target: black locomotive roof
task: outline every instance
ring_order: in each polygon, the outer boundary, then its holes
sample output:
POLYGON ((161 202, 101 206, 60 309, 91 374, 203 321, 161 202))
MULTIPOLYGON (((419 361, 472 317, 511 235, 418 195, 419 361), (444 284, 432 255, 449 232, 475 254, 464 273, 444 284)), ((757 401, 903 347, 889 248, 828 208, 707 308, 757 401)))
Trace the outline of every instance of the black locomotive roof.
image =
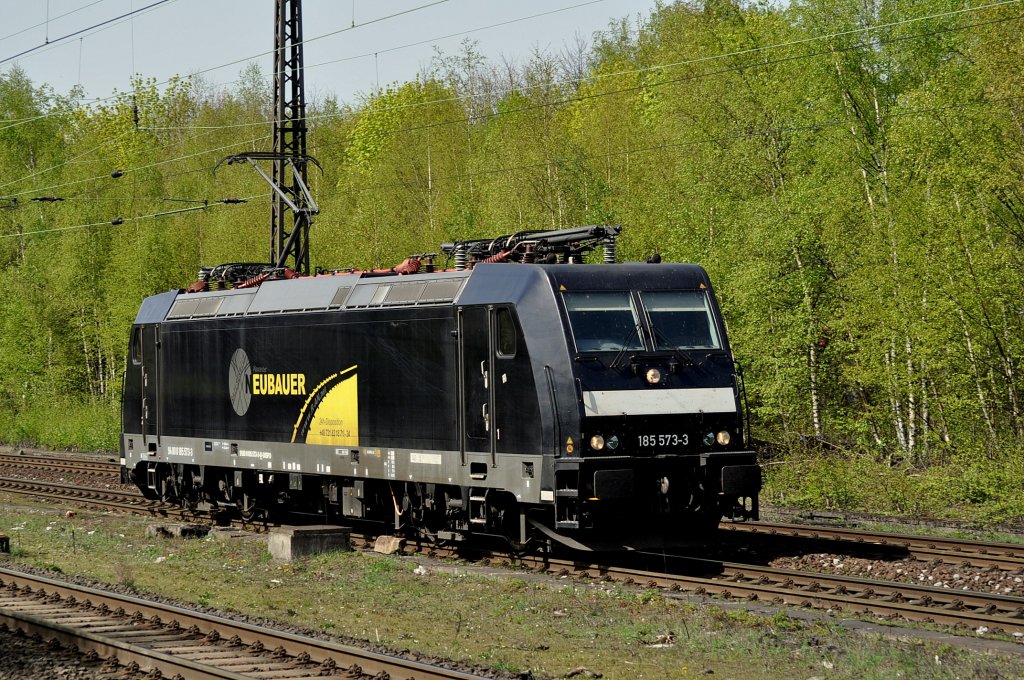
POLYGON ((146 298, 134 323, 145 324, 180 320, 355 309, 506 303, 519 304, 537 300, 539 296, 550 300, 555 290, 684 289, 711 288, 706 272, 699 265, 687 264, 531 265, 490 263, 477 265, 473 270, 389 276, 330 275, 267 281, 258 287, 194 293, 173 291, 146 298))
POLYGON ((696 264, 666 264, 625 263, 605 265, 478 265, 474 271, 475 275, 459 300, 459 304, 483 304, 491 302, 519 302, 527 289, 538 284, 539 280, 547 280, 555 290, 598 291, 602 290, 687 289, 710 288, 710 281, 704 269, 696 264))

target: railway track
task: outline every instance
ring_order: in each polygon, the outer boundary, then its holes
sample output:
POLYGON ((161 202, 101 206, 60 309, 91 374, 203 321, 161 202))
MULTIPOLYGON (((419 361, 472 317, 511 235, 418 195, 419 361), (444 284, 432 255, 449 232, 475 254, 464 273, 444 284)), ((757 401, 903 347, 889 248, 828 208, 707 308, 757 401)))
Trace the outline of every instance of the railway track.
POLYGON ((67 484, 5 477, 0 477, 0 491, 25 495, 53 498, 130 512, 166 517, 183 515, 181 508, 145 498, 138 493, 126 492, 67 484))
MULTIPOLYGON (((543 556, 519 558, 520 564, 555 575, 572 575, 584 580, 595 579, 696 594, 838 611, 846 613, 970 627, 1009 634, 1024 633, 1024 598, 1004 595, 822 573, 781 569, 764 566, 657 554, 656 559, 664 562, 665 570, 658 571, 558 560, 543 556)), ((945 539, 788 524, 724 524, 725 534, 758 533, 778 538, 834 542, 848 545, 896 548, 921 559, 989 566, 1004 569, 1019 569, 1024 558, 1024 548, 1011 544, 989 544, 953 539, 945 539)), ((136 494, 35 481, 0 478, 0 490, 59 498, 157 516, 185 518, 180 508, 145 499, 136 494)), ((427 549, 444 555, 444 551, 434 547, 427 549)), ((493 554, 491 559, 503 559, 503 555, 493 554)))
POLYGON ((119 473, 120 468, 118 463, 113 461, 87 460, 74 458, 63 458, 29 455, 0 454, 0 465, 40 470, 75 473, 100 474, 108 474, 116 477, 119 473))
POLYGON ((6 569, 0 569, 0 620, 8 626, 74 646, 83 651, 114 659, 131 670, 148 671, 151 677, 208 678, 307 678, 337 675, 352 678, 406 678, 418 680, 469 680, 482 677, 474 674, 243 623, 166 605, 6 569))
POLYGON ((849 547, 876 546, 886 549, 904 551, 910 556, 923 561, 937 560, 945 564, 990 567, 1006 570, 1024 572, 1024 544, 979 542, 961 539, 887 533, 883 532, 782 523, 727 523, 722 524, 722 531, 738 534, 752 534, 784 539, 820 541, 833 547, 837 544, 849 547))
POLYGON ((655 571, 536 557, 521 557, 520 565, 558 577, 572 577, 587 581, 609 582, 695 595, 713 595, 724 599, 811 608, 849 615, 965 627, 977 632, 1024 636, 1024 598, 1019 597, 918 585, 711 560, 651 555, 664 565, 663 571, 655 571))

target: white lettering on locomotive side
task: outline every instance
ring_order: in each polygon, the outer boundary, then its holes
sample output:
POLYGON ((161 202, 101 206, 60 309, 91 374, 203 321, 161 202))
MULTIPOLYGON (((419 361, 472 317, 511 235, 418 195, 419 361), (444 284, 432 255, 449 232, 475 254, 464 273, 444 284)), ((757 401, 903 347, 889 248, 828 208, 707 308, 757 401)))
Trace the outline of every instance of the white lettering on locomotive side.
POLYGON ((251 391, 253 395, 306 395, 306 375, 301 373, 252 373, 252 387, 251 391))
POLYGON ((240 449, 237 455, 242 458, 253 458, 261 460, 268 460, 272 458, 272 453, 268 451, 240 449))

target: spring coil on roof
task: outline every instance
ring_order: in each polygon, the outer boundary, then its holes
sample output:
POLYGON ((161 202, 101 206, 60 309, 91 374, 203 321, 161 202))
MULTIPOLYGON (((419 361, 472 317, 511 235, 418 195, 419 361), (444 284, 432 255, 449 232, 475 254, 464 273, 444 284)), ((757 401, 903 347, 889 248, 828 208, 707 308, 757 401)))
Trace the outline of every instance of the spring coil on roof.
POLYGON ((613 236, 608 236, 603 239, 603 264, 614 264, 616 261, 616 247, 617 249, 616 238, 613 236))
POLYGON ((454 254, 454 266, 456 270, 465 270, 468 263, 468 258, 467 247, 463 244, 459 244, 455 247, 454 254))

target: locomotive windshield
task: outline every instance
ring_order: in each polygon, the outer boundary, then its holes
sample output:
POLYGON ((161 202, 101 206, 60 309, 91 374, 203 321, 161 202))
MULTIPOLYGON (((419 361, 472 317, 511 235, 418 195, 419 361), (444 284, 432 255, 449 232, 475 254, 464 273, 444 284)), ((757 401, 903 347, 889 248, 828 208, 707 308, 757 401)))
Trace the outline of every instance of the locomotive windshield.
POLYGON ((564 293, 564 299, 577 351, 601 351, 644 350, 643 342, 638 315, 633 303, 632 297, 628 291, 611 292, 564 293))
POLYGON ((562 293, 577 351, 583 352, 606 351, 700 349, 721 349, 721 344, 708 298, 704 291, 640 291, 638 298, 628 291, 562 293), (645 347, 645 335, 652 338, 655 347, 645 347), (642 332, 642 318, 646 318, 650 332, 642 332))
POLYGON ((641 292, 641 298, 651 324, 657 350, 670 349, 717 349, 721 347, 706 294, 702 291, 668 291, 664 292, 641 292))

